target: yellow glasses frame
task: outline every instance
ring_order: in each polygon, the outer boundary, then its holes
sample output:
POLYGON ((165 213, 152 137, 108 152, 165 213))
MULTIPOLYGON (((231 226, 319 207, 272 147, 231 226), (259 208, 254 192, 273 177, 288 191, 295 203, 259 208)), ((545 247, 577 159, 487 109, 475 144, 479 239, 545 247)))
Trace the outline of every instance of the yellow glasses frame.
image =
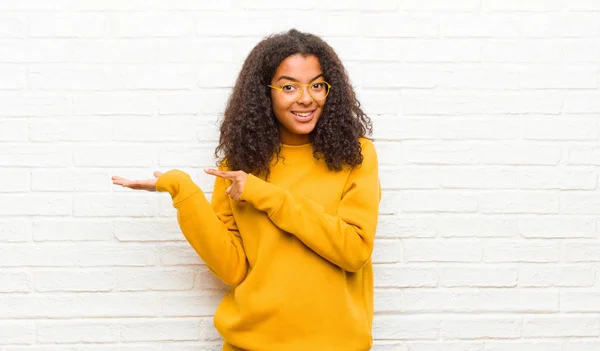
POLYGON ((293 100, 289 100, 287 101, 293 102, 297 102, 302 96, 304 91, 304 87, 306 87, 309 94, 313 100, 317 101, 321 101, 325 99, 328 95, 332 88, 332 86, 328 83, 324 81, 318 81, 312 83, 306 84, 302 84, 298 82, 288 83, 281 85, 281 87, 271 86, 273 85, 268 85, 270 88, 283 92, 283 87, 287 85, 293 84, 297 85, 301 87, 300 92, 300 93, 297 99, 293 100), (321 99, 316 99, 312 94, 308 88, 313 85, 319 83, 323 83, 327 85, 327 92, 325 96, 321 99))

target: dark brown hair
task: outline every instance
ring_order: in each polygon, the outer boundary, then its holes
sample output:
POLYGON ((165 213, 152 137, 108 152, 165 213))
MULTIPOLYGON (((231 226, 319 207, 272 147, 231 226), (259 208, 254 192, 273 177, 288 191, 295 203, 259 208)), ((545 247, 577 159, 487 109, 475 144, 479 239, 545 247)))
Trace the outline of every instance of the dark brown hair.
POLYGON ((370 119, 362 110, 351 85, 346 71, 338 56, 330 46, 317 36, 292 29, 284 33, 275 34, 265 38, 255 46, 246 59, 228 101, 220 128, 220 139, 214 155, 231 170, 242 170, 248 173, 268 172, 270 163, 274 155, 279 156, 281 145, 277 120, 273 112, 269 84, 280 63, 288 57, 297 54, 305 56, 315 55, 318 59, 324 74, 324 79, 333 86, 324 105, 322 114, 314 129, 309 135, 316 158, 323 158, 330 170, 341 170, 344 165, 352 167, 361 164, 363 159, 358 138, 372 134, 372 124, 370 119))

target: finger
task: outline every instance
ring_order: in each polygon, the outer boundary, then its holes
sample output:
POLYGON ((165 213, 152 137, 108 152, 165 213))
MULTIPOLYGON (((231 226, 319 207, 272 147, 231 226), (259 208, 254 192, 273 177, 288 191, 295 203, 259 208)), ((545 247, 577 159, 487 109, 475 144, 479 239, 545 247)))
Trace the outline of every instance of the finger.
POLYGON ((226 179, 233 179, 234 176, 235 175, 231 174, 235 172, 227 171, 222 171, 211 169, 204 169, 205 173, 216 176, 226 179))
POLYGON ((165 173, 158 171, 156 171, 153 173, 156 178, 158 178, 164 174, 165 173))
POLYGON ((126 178, 118 176, 112 176, 111 179, 114 180, 126 180, 126 178))
POLYGON ((225 192, 228 194, 230 194, 232 186, 229 186, 226 190, 225 192))
POLYGON ((126 179, 122 178, 118 179, 115 179, 113 180, 113 184, 117 185, 126 186, 124 185, 131 182, 126 179))

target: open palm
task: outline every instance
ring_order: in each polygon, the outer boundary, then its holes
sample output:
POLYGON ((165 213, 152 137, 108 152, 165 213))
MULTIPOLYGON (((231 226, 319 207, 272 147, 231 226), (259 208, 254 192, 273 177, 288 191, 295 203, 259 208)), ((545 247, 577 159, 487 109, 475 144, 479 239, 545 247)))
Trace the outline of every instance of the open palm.
POLYGON ((125 178, 118 176, 113 176, 112 178, 113 184, 118 185, 132 189, 137 190, 156 191, 156 185, 157 179, 164 173, 157 171, 154 174, 155 179, 139 180, 129 180, 125 178))

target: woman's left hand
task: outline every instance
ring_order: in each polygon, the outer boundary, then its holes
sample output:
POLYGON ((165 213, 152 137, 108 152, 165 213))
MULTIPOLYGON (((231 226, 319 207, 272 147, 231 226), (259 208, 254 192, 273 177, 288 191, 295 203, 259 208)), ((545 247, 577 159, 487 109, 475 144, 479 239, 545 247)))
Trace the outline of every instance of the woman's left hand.
POLYGON ((244 189, 245 184, 248 174, 243 171, 221 171, 213 169, 204 169, 205 173, 215 176, 230 180, 233 183, 227 188, 226 192, 230 197, 236 201, 240 201, 242 193, 244 189))

